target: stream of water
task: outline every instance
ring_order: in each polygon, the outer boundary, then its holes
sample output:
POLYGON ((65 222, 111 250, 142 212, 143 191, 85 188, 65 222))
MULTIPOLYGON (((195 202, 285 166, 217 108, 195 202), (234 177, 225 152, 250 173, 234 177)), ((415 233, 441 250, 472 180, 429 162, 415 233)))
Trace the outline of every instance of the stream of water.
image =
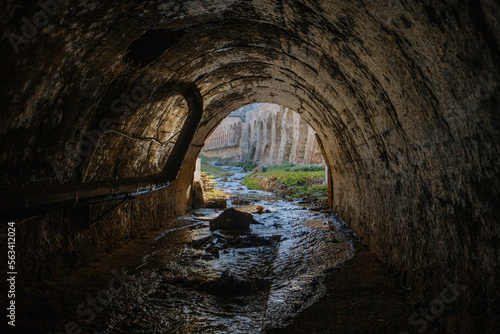
POLYGON ((262 224, 252 224, 250 232, 237 234, 210 231, 208 220, 220 214, 222 209, 198 209, 178 218, 179 227, 167 230, 149 244, 149 249, 140 266, 130 273, 133 278, 117 295, 113 296, 97 333, 263 333, 266 329, 282 326, 292 317, 313 303, 325 293, 324 280, 326 272, 353 256, 353 249, 350 239, 350 231, 344 223, 332 214, 313 212, 294 202, 285 201, 268 192, 249 190, 240 184, 246 173, 235 167, 223 167, 235 175, 223 180, 217 180, 218 187, 229 194, 228 207, 234 207, 241 211, 251 212, 259 205, 269 209, 271 213, 255 214, 253 218, 262 224), (244 205, 233 205, 237 198, 250 203, 244 205))

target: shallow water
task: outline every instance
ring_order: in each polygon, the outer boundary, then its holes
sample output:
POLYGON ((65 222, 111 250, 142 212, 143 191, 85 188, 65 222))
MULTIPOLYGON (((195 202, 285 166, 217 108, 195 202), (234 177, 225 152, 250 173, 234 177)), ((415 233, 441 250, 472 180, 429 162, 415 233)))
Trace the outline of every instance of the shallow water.
POLYGON ((129 274, 134 278, 113 296, 100 321, 89 328, 100 333, 260 333, 269 328, 283 326, 293 316, 316 301, 326 291, 323 283, 325 272, 353 256, 353 248, 345 225, 333 215, 311 212, 297 203, 283 200, 268 192, 249 190, 239 183, 245 175, 240 168, 224 167, 235 174, 226 181, 218 180, 218 187, 229 193, 228 207, 235 207, 242 211, 253 211, 257 205, 270 209, 271 213, 255 214, 253 218, 262 224, 251 224, 251 231, 237 237, 220 231, 210 232, 207 219, 217 216, 223 210, 215 209, 198 209, 178 218, 178 227, 166 231, 149 244, 148 251, 141 264, 129 274), (225 271, 233 284, 220 285, 220 277, 225 271), (251 201, 248 205, 231 205, 235 198, 251 201), (241 240, 260 240, 259 246, 245 243, 241 240), (211 242, 201 240, 212 235, 211 242), (212 253, 205 251, 208 245, 212 253))

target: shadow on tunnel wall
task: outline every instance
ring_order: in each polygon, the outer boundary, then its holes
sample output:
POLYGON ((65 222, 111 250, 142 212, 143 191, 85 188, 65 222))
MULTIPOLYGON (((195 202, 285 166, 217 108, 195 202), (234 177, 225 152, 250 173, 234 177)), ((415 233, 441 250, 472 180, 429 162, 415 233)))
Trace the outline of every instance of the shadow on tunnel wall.
MULTIPOLYGON (((165 190, 126 201, 94 225, 84 224, 113 208, 116 203, 97 204, 81 211, 64 211, 17 223, 18 261, 24 265, 18 276, 23 285, 51 275, 59 268, 88 263, 145 232, 168 224, 169 218, 186 211, 191 200, 190 189, 196 157, 210 131, 232 111, 253 102, 276 103, 297 111, 315 129, 332 175, 333 207, 381 258, 398 270, 426 302, 435 299, 448 281, 468 287, 456 305, 458 319, 462 312, 497 319, 499 282, 498 262, 499 228, 500 58, 500 5, 495 1, 372 1, 368 2, 332 1, 151 1, 144 3, 121 1, 65 3, 53 1, 51 7, 23 1, 4 1, 0 6, 2 23, 0 101, 0 187, 22 189, 37 184, 76 183, 153 174, 163 168, 187 113, 182 101, 168 98, 167 88, 171 82, 188 82, 198 87, 204 103, 203 116, 174 182, 165 190)), ((1 246, 5 251, 7 239, 2 237, 1 246)))

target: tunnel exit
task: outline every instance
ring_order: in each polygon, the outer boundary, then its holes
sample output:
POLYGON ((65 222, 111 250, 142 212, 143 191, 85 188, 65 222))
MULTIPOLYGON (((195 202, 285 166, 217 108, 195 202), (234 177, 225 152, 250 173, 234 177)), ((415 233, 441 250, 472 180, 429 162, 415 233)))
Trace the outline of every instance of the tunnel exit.
MULTIPOLYGON (((199 164, 195 173, 195 189, 203 189, 205 194, 213 201, 213 193, 224 196, 219 192, 214 191, 215 179, 228 175, 219 167, 224 165, 241 167, 250 172, 241 183, 251 189, 271 191, 284 198, 313 203, 320 207, 327 208, 329 203, 328 199, 327 168, 314 130, 298 113, 280 105, 265 103, 255 103, 243 107, 229 114, 207 138, 199 156, 199 164), (204 176, 202 181, 199 176, 204 176)), ((199 199, 201 195, 197 194, 194 198, 199 199)))

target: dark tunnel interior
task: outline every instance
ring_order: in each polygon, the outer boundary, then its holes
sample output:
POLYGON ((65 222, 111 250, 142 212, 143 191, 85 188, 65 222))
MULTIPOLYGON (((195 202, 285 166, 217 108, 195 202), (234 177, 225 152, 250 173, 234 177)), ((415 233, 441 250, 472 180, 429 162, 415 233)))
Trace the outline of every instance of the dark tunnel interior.
MULTIPOLYGON (((2 223, 2 277, 8 277, 9 228, 15 227, 16 288, 35 290, 38 282, 55 279, 61 272, 86 267, 163 227, 192 208, 193 176, 197 158, 208 136, 225 117, 238 108, 257 102, 278 104, 295 111, 315 130, 328 170, 330 208, 352 229, 377 260, 392 269, 424 306, 436 299, 448 283, 467 287, 446 316, 435 322, 451 331, 460 328, 463 333, 493 332, 498 329, 499 290, 500 116, 500 4, 493 0, 406 1, 282 0, 222 0, 80 1, 44 0, 36 2, 9 0, 1 3, 0 82, 0 216, 2 223)), ((2 292, 2 306, 8 307, 7 293, 2 292)), ((19 309, 18 324, 28 321, 19 309)))

